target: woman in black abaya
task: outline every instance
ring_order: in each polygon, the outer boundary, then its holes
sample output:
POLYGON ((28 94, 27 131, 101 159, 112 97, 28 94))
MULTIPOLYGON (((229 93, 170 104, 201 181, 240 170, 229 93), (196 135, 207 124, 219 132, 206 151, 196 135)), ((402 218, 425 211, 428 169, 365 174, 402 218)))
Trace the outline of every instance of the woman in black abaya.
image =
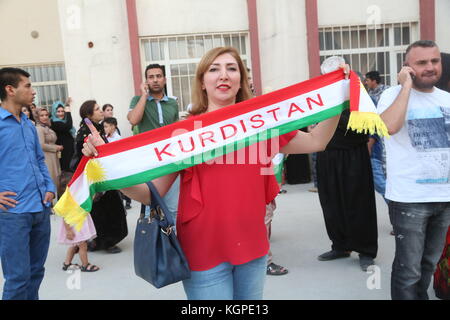
MULTIPOLYGON (((97 233, 97 238, 93 240, 89 244, 89 251, 101 250, 103 249, 110 253, 118 253, 122 250, 116 245, 126 237, 128 233, 126 217, 126 213, 119 191, 112 190, 107 192, 97 193, 94 198, 91 214, 97 233)), ((88 100, 81 105, 80 112, 81 119, 87 118, 91 121, 101 135, 104 141, 108 143, 104 134, 103 126, 99 124, 103 119, 103 113, 99 105, 93 100, 88 100)), ((72 162, 72 168, 75 169, 82 157, 82 150, 85 139, 90 133, 88 126, 82 120, 76 138, 76 153, 72 162)))

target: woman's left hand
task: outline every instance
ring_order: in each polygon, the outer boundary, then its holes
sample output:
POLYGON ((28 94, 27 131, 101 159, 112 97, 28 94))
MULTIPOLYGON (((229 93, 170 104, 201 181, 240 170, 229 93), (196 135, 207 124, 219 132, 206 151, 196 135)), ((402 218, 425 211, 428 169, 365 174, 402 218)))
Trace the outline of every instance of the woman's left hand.
POLYGON ((341 64, 340 67, 344 71, 345 79, 348 80, 350 75, 350 70, 351 70, 349 65, 347 64, 341 64))
POLYGON ((89 157, 98 156, 98 152, 95 147, 101 145, 105 144, 104 140, 101 138, 100 134, 92 123, 91 121, 85 121, 86 125, 87 125, 91 132, 88 137, 86 141, 83 145, 82 152, 85 156, 89 157))

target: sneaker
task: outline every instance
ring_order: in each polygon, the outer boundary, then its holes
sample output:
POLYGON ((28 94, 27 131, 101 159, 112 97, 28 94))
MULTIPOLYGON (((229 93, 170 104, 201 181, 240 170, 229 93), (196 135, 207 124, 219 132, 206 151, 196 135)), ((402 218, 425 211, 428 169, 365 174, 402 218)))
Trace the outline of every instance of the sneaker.
POLYGON ((132 208, 130 204, 126 204, 125 207, 126 210, 128 210, 132 208))
POLYGON ((323 255, 318 256, 318 260, 321 261, 328 261, 337 259, 341 258, 345 258, 350 256, 350 254, 349 252, 334 250, 332 250, 327 252, 322 254, 323 255))
POLYGON ((374 259, 371 257, 366 255, 360 254, 359 255, 359 260, 360 266, 362 270, 362 271, 366 272, 370 266, 375 265, 374 259))

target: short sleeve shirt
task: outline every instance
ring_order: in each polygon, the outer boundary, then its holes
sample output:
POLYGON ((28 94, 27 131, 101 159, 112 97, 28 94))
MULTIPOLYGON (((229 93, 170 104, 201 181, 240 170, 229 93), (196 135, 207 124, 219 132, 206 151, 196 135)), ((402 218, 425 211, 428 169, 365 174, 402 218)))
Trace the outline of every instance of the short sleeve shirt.
MULTIPOLYGON (((389 138, 384 139, 386 151, 386 167, 387 171, 386 192, 386 198, 394 201, 411 203, 412 202, 450 202, 450 94, 435 87, 433 93, 424 93, 411 89, 404 125, 400 131, 389 138)), ((397 86, 384 91, 378 104, 377 111, 381 113, 390 107, 400 92, 402 86, 397 86)))
MULTIPOLYGON (((138 129, 139 133, 142 133, 148 131, 167 125, 171 124, 179 120, 179 110, 177 100, 171 97, 165 96, 157 103, 153 97, 149 96, 147 100, 145 105, 145 109, 143 117, 141 121, 138 125, 138 129)), ((132 98, 130 105, 130 110, 134 109, 138 102, 141 96, 136 96, 132 98)))

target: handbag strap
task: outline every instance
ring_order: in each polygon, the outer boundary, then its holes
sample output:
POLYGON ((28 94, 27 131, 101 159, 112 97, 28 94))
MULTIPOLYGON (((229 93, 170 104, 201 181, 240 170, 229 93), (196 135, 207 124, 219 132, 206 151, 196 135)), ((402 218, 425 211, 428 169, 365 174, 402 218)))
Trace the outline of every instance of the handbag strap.
POLYGON ((151 181, 150 181, 146 183, 149 188, 151 195, 150 209, 155 209, 159 206, 162 210, 164 213, 164 218, 169 226, 174 226, 174 222, 172 219, 171 213, 168 208, 165 202, 154 185, 151 181))

